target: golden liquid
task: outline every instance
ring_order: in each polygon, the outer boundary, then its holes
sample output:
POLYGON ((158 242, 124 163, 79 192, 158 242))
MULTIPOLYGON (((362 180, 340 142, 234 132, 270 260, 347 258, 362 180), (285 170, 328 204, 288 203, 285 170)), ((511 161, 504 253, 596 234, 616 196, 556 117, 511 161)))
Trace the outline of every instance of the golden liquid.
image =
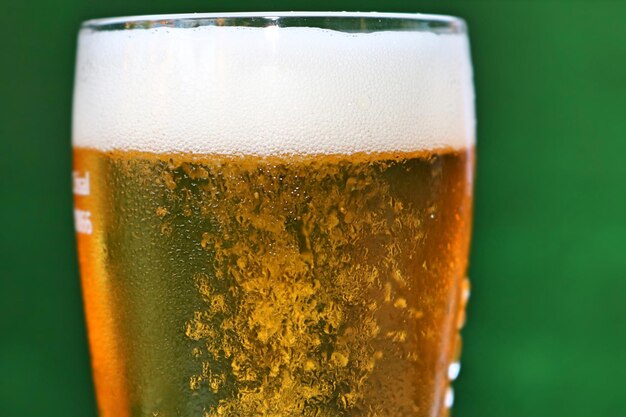
POLYGON ((75 208, 89 212, 92 231, 78 233, 79 255, 95 382, 100 413, 102 417, 325 416, 431 417, 448 415, 444 400, 448 383, 447 369, 460 350, 458 330, 463 320, 466 263, 471 220, 472 150, 430 152, 276 157, 163 154, 75 149, 74 168, 79 176, 89 172, 89 195, 75 196, 75 208))

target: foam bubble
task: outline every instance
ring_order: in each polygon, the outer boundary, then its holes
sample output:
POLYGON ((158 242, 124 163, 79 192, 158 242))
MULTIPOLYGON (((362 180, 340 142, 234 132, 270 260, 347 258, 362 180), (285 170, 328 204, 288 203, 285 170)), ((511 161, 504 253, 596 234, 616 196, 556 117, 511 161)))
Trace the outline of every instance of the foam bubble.
POLYGON ((466 35, 392 31, 356 34, 313 28, 257 28, 204 26, 197 28, 163 28, 104 31, 85 29, 80 32, 74 99, 73 140, 75 146, 103 149, 127 149, 155 152, 170 151, 231 154, 338 153, 423 150, 450 147, 460 149, 474 144, 474 100, 468 42, 466 35))

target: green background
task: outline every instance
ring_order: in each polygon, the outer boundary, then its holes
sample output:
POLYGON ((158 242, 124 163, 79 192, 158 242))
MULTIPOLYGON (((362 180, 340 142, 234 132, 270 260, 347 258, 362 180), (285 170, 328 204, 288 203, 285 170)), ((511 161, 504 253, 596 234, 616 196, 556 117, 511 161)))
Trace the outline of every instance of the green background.
POLYGON ((626 1, 398 1, 262 1, 88 0, 37 0, 3 3, 0 40, 0 417, 33 416, 94 417, 95 409, 74 249, 70 184, 70 113, 76 32, 80 21, 88 18, 121 15, 172 12, 267 10, 358 10, 438 12, 463 16, 469 23, 475 71, 478 117, 478 158, 475 225, 470 274, 473 284, 461 375, 456 384, 456 417, 626 416, 626 297, 626 186, 626 1))

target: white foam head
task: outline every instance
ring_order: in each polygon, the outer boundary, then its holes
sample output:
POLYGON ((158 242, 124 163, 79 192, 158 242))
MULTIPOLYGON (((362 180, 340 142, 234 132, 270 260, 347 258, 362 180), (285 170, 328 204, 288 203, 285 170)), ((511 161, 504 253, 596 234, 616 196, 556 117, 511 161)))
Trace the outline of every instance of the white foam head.
POLYGON ((425 150, 443 148, 466 148, 474 143, 474 99, 468 42, 465 34, 454 33, 438 34, 426 31, 386 31, 356 34, 308 27, 259 28, 202 26, 195 28, 160 28, 103 31, 84 29, 80 32, 74 100, 73 141, 75 146, 102 149, 127 149, 155 152, 182 152, 236 154, 303 154, 425 150))

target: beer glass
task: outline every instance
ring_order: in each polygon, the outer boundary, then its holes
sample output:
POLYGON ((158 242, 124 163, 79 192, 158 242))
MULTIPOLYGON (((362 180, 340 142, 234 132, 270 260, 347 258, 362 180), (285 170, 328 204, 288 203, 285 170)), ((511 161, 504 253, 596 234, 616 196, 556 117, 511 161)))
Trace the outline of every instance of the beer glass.
POLYGON ((463 21, 452 17, 412 14, 347 13, 251 13, 150 16, 94 20, 84 23, 79 33, 73 116, 75 218, 82 286, 98 406, 101 417, 333 416, 445 417, 452 402, 450 382, 458 372, 459 335, 469 286, 465 277, 470 233, 474 140, 474 99, 468 41, 463 21))

